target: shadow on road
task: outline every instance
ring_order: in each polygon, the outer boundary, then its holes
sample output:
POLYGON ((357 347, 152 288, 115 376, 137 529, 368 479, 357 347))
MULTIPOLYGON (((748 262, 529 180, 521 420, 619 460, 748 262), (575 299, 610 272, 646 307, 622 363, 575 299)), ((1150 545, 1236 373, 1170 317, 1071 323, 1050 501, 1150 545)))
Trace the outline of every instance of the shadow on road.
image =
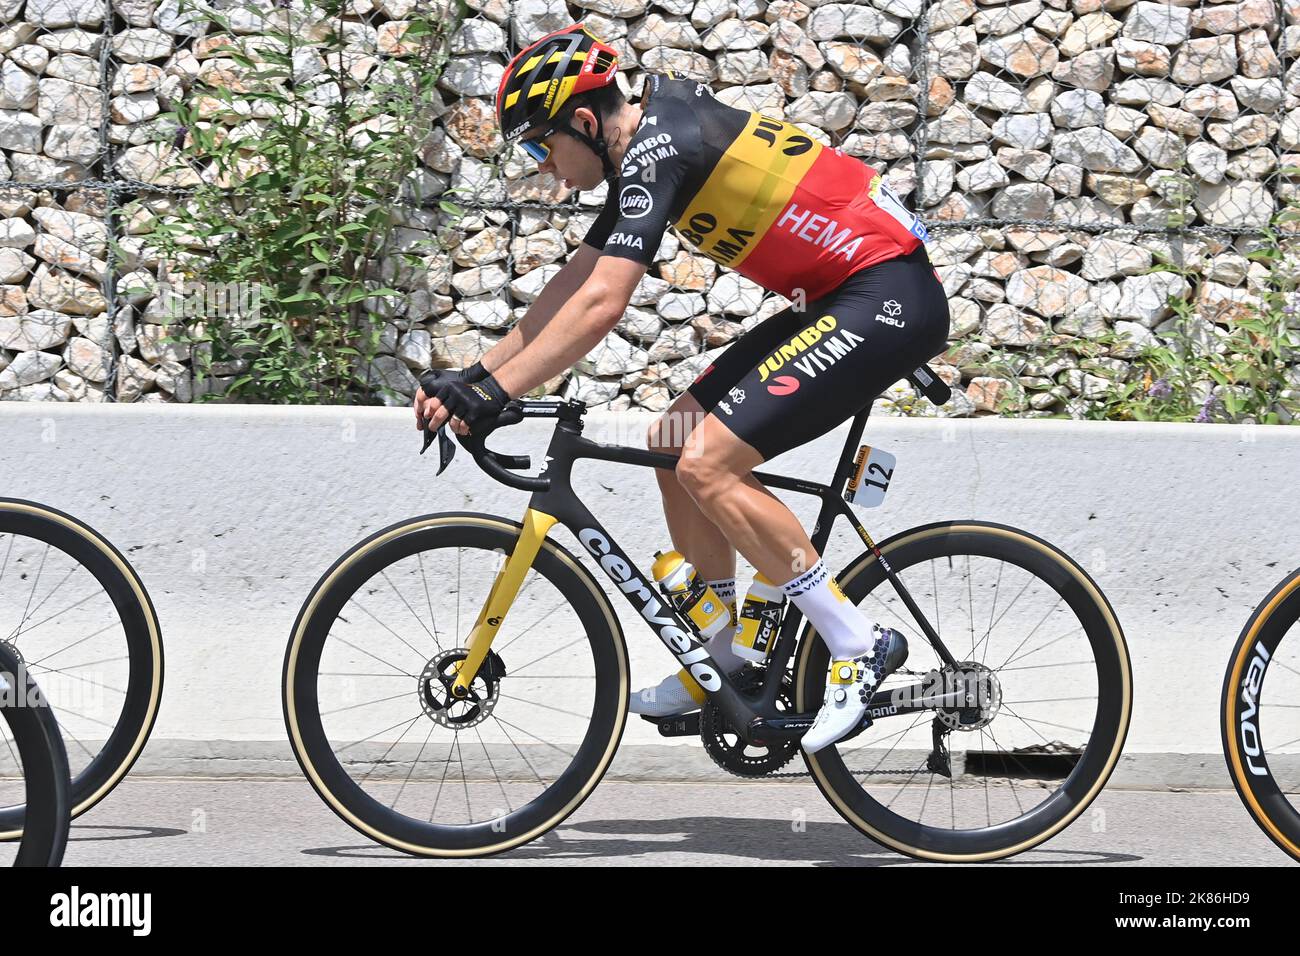
MULTIPOLYGON (((555 861, 576 860, 611 861, 640 856, 653 863, 656 856, 683 854, 735 858, 736 862, 762 860, 837 866, 891 866, 919 862, 875 844, 840 823, 809 823, 794 830, 789 819, 740 820, 724 817, 708 816, 649 820, 590 820, 564 826, 522 847, 503 855, 499 859, 555 861)), ((1076 865, 1129 864, 1141 862, 1142 856, 1105 851, 1052 849, 1050 843, 1008 860, 1012 865, 1076 865)), ((301 851, 308 855, 379 859, 411 859, 406 855, 375 845, 312 848, 301 851)))

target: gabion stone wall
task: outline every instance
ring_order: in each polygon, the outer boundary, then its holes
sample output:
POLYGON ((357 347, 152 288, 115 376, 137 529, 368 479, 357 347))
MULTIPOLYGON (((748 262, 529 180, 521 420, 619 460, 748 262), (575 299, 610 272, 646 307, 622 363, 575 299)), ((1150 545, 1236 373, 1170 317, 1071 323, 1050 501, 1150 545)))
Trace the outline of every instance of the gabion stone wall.
MULTIPOLYGON (((422 367, 473 362, 517 320, 577 246, 604 200, 605 187, 575 196, 502 145, 493 129, 492 98, 508 57, 542 34, 580 20, 620 50, 624 91, 639 95, 646 73, 671 69, 710 83, 720 99, 788 120, 882 171, 931 229, 930 253, 951 299, 952 343, 935 365, 958 391, 940 415, 1080 413, 1128 370, 1138 349, 1173 335, 1171 297, 1195 301, 1195 347, 1221 350, 1224 331, 1258 302, 1266 270, 1246 258, 1273 213, 1297 191, 1285 170, 1300 154, 1300 80, 1292 56, 1300 40, 1300 0, 1226 2, 1119 0, 875 0, 853 3, 786 0, 469 0, 469 15, 454 37, 436 129, 423 148, 418 192, 428 204, 449 188, 466 211, 455 247, 412 271, 389 259, 375 268, 409 293, 396 305, 375 374, 404 402, 422 367), (1109 342, 1100 355, 1083 360, 1057 347, 1075 338, 1109 342), (1163 258, 1199 273, 1195 282, 1151 268, 1163 258)), ((33 184, 0 190, 0 398, 184 402, 194 397, 186 352, 166 342, 155 298, 122 293, 166 277, 138 237, 146 222, 194 180, 160 173, 173 133, 153 119, 199 75, 232 70, 172 0, 0 0, 0 177, 33 184), (123 261, 105 252, 109 232, 127 245, 123 261)), ((787 303, 697 254, 670 231, 622 322, 574 372, 549 383, 547 391, 610 407, 664 408, 731 340, 787 303)), ((413 0, 355 0, 355 48, 379 61, 402 53, 395 30, 413 0)), ((395 248, 415 248, 435 231, 440 217, 431 209, 410 209, 395 248)), ((236 30, 256 32, 275 6, 240 4, 236 30)), ((910 394, 900 385, 881 402, 886 410, 911 409, 910 394)))

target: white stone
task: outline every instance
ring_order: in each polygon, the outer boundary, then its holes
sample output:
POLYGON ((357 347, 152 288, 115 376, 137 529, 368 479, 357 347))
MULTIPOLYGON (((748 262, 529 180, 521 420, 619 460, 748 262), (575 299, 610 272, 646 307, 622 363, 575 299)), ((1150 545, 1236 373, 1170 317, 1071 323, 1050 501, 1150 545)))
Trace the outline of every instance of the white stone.
POLYGON ((994 66, 1026 79, 1049 74, 1057 67, 1060 60, 1057 48, 1035 30, 1027 29, 1019 32, 987 40, 979 44, 979 53, 983 60, 994 66))
POLYGON ((495 96, 504 72, 504 65, 489 57, 475 56, 449 59, 439 84, 460 96, 480 97, 495 96))
POLYGON ((1235 39, 1231 36, 1189 39, 1181 46, 1175 55, 1170 77, 1174 82, 1190 86, 1228 79, 1237 73, 1238 57, 1235 39))
POLYGON ((1055 135, 1051 141, 1051 153, 1057 161, 1077 165, 1094 172, 1110 172, 1131 173, 1141 169, 1142 163, 1138 156, 1127 146, 1106 130, 1093 128, 1055 135))
POLYGON ((1052 119, 1058 127, 1073 129, 1088 127, 1099 127, 1104 123, 1106 104, 1101 94, 1091 90, 1074 89, 1063 92, 1052 101, 1051 108, 1052 119))
POLYGON ((0 110, 28 110, 36 106, 38 94, 38 78, 16 63, 6 59, 0 61, 0 110))
POLYGON ((1050 318, 1069 314, 1088 301, 1088 283, 1078 276, 1050 266, 1040 266, 1013 273, 1007 283, 1007 300, 1011 305, 1030 308, 1042 316, 1050 318))
POLYGON ((42 125, 40 119, 32 113, 7 110, 0 110, 0 147, 26 153, 39 153, 41 149, 41 137, 42 125))
POLYGON ((48 207, 38 207, 31 212, 43 231, 70 243, 94 258, 102 258, 107 254, 108 234, 107 225, 103 220, 87 214, 48 207))
POLYGON ((48 64, 44 74, 49 77, 63 79, 86 86, 98 86, 100 69, 98 62, 90 57, 75 53, 64 53, 53 57, 48 64))
POLYGON ((1022 112, 1025 107, 1024 93, 1021 89, 990 73, 980 72, 971 77, 964 90, 964 99, 970 106, 987 108, 1002 113, 1022 112))
POLYGON ((941 76, 949 80, 967 79, 980 68, 981 54, 977 35, 973 27, 960 26, 954 29, 931 34, 928 39, 926 50, 926 65, 930 74, 941 76))
POLYGON ((56 78, 48 78, 40 81, 37 113, 42 123, 48 125, 60 124, 83 125, 99 128, 103 118, 101 93, 97 88, 56 78))
POLYGON ((1163 271, 1144 275, 1124 278, 1120 288, 1120 297, 1113 314, 1113 318, 1134 320, 1151 329, 1172 310, 1166 301, 1171 298, 1184 299, 1190 295, 1191 288, 1186 279, 1174 272, 1163 271))
POLYGON ((1274 200, 1265 184, 1256 182, 1237 182, 1217 185, 1205 185, 1200 187, 1194 205, 1208 225, 1252 229, 1262 229, 1267 225, 1274 211, 1274 200))
POLYGON ((128 28, 112 37, 111 48, 117 60, 128 63, 139 63, 167 58, 172 53, 174 46, 172 37, 158 29, 150 28, 128 28))
POLYGON ((1191 30, 1191 11, 1183 7, 1170 4, 1142 0, 1131 7, 1125 19, 1121 33, 1127 38, 1172 46, 1182 43, 1189 38, 1191 30))
POLYGON ((28 21, 45 29, 56 29, 75 26, 86 27, 98 27, 104 22, 104 4, 98 0, 27 0, 25 16, 28 21))
POLYGON ((25 351, 17 354, 6 368, 0 374, 0 393, 47 380, 63 365, 62 356, 42 351, 25 351))
POLYGON ((811 39, 815 41, 836 39, 841 37, 879 44, 891 42, 902 32, 903 24, 902 20, 865 5, 832 3, 817 7, 809 17, 806 30, 811 39))
POLYGON ((72 321, 70 316, 47 310, 38 310, 15 316, 0 316, 0 348, 23 351, 57 348, 65 342, 68 336, 72 321))
MULTIPOLYGON (((1054 128, 1051 117, 1040 114, 1018 114, 1003 117, 996 121, 991 132, 993 138, 1016 148, 1028 150, 1037 150, 1053 141, 1052 135, 1054 128)), ((979 142, 979 138, 966 141, 979 142)))
POLYGON ((1146 249, 1127 243, 1102 237, 1092 239, 1085 252, 1080 275, 1091 281, 1100 281, 1123 275, 1136 275, 1146 273, 1152 263, 1152 254, 1146 249))
POLYGON ((89 165, 100 156, 102 149, 99 132, 89 126, 82 124, 60 124, 50 126, 45 141, 45 154, 51 158, 89 165))
POLYGON ((35 238, 35 231, 27 221, 21 218, 15 217, 0 220, 0 247, 21 249, 32 244, 35 238))

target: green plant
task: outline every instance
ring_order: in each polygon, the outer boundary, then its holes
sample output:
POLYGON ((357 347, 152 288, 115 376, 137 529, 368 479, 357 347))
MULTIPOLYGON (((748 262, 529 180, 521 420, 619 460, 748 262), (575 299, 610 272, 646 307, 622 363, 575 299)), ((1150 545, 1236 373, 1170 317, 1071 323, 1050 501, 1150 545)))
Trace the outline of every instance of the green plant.
MULTIPOLYGON (((1171 331, 1160 344, 1142 348, 1133 361, 1131 373, 1090 409, 1087 417, 1147 421, 1291 423, 1300 413, 1300 390, 1294 366, 1300 358, 1300 317, 1297 310, 1297 275, 1287 263, 1297 242, 1285 239, 1274 226, 1300 220, 1300 213, 1293 204, 1273 217, 1273 225, 1263 228, 1263 241, 1247 257, 1268 267, 1267 282, 1257 295, 1258 305, 1246 304, 1222 326, 1201 313, 1196 292, 1187 300, 1169 300, 1176 314, 1171 331)), ((1152 271, 1172 271, 1184 276, 1194 287, 1201 278, 1197 272, 1164 261, 1152 271)))
MULTIPOLYGON (((398 227, 417 215, 426 226, 439 217, 406 206, 418 204, 418 151, 427 134, 438 81, 448 57, 447 40, 464 15, 458 0, 420 4, 407 20, 386 25, 387 49, 370 55, 350 44, 349 0, 285 1, 259 11, 264 27, 254 34, 236 34, 229 10, 194 4, 197 15, 222 34, 205 38, 209 64, 169 115, 185 134, 179 158, 199 173, 202 183, 156 222, 150 240, 168 262, 172 281, 193 281, 205 288, 240 289, 239 302, 256 304, 227 314, 179 315, 169 334, 192 345, 200 395, 218 391, 203 379, 224 375, 224 395, 243 400, 283 403, 372 401, 385 387, 372 379, 373 364, 397 290, 377 279, 376 260, 393 249, 398 227)), ((407 269, 418 265, 419 244, 396 254, 407 269)), ((444 198, 438 208, 452 218, 461 210, 444 198)))

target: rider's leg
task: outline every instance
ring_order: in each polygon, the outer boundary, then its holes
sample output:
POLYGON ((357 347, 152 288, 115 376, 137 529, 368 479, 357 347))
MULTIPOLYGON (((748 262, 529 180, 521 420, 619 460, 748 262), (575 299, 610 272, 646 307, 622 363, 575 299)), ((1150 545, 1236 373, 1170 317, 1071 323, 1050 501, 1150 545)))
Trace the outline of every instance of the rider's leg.
MULTIPOLYGON (((720 530, 704 515, 691 497, 680 485, 674 472, 656 468, 655 473, 660 489, 673 548, 685 556, 704 577, 730 611, 733 626, 736 622, 735 551, 720 530)), ((658 685, 634 691, 629 702, 631 711, 649 716, 665 716, 697 710, 702 702, 703 693, 692 679, 682 679, 683 670, 665 677, 658 685)), ((687 438, 704 414, 697 400, 688 392, 680 396, 648 430, 647 445, 650 450, 681 456, 687 438)), ((739 670, 745 662, 732 651, 733 627, 726 627, 705 644, 712 658, 727 674, 739 670)))
MULTIPOLYGON (((692 498, 679 483, 674 472, 656 468, 655 475, 659 485, 666 520, 674 549, 682 553, 709 581, 735 579, 735 551, 724 535, 700 510, 692 498)), ((651 426, 647 435, 647 445, 650 450, 680 456, 688 436, 704 415, 698 401, 688 392, 682 394, 651 426)))
POLYGON ((872 622, 842 594, 823 564, 801 523, 789 508, 750 474, 765 459, 711 413, 690 435, 676 470, 678 481, 710 522, 768 579, 783 586, 825 641, 835 659, 854 657, 867 651, 872 644, 872 622))

